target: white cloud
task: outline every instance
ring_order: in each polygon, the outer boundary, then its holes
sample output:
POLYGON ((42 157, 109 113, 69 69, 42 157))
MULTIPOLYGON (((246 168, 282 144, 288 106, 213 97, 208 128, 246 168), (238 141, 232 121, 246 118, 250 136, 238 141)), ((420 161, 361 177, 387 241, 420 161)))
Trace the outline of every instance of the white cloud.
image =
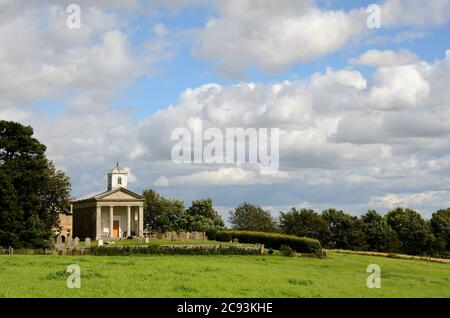
POLYGON ((164 176, 162 176, 160 177, 154 181, 153 185, 155 186, 162 187, 169 187, 170 185, 170 181, 164 176))
MULTIPOLYGON (((449 191, 426 191, 417 193, 388 194, 383 196, 370 198, 369 204, 374 207, 383 208, 387 210, 396 208, 397 207, 414 207, 420 210, 428 210, 431 208, 435 210, 448 207, 450 204, 449 195, 449 191)), ((427 213, 427 216, 430 217, 430 213, 427 213)))
POLYGON ((313 1, 301 1, 286 0, 274 2, 270 1, 248 0, 234 0, 232 1, 218 1, 217 5, 220 16, 209 20, 201 35, 201 43, 197 53, 204 58, 215 60, 220 70, 231 75, 240 75, 250 66, 257 66, 268 72, 277 72, 295 63, 311 61, 316 58, 333 52, 343 47, 351 41, 364 34, 367 30, 365 22, 365 10, 355 10, 350 12, 338 11, 325 11, 318 8, 313 1))
POLYGON ((430 85, 425 77, 427 72, 427 65, 416 64, 416 65, 397 66, 388 68, 383 68, 377 69, 373 77, 373 84, 370 91, 370 98, 375 108, 390 109, 415 108, 421 105, 425 98, 429 97, 430 91, 430 85))
POLYGON ((245 186, 261 184, 274 184, 286 181, 289 176, 286 172, 279 171, 275 174, 260 176, 257 171, 235 167, 221 167, 220 169, 214 170, 201 171, 187 175, 173 177, 168 180, 165 176, 158 178, 153 185, 165 187, 170 186, 196 186, 200 187, 209 186, 245 186))
MULTIPOLYGON (((249 68, 255 67, 269 73, 280 72, 295 64, 308 62, 352 46, 363 41, 369 42, 377 37, 377 32, 368 28, 366 23, 369 16, 365 7, 357 7, 349 11, 327 9, 327 6, 321 7, 314 1, 281 0, 283 1, 235 0, 221 1, 216 1, 217 17, 210 18, 199 34, 199 45, 195 52, 200 57, 213 61, 221 72, 229 76, 242 78, 249 68)), ((418 29, 446 25, 450 19, 450 0, 386 0, 381 7, 382 28, 416 27, 417 30, 401 30, 393 40, 397 42, 409 41, 424 37, 427 33, 418 29)), ((387 57, 386 65, 414 62, 413 56, 402 51, 400 56, 386 51, 376 56, 366 56, 361 63, 368 63, 372 66, 380 66, 382 62, 379 57, 387 57)))
POLYGON ((386 26, 408 26, 423 27, 438 26, 446 24, 450 19, 450 0, 430 0, 426 1, 418 0, 387 0, 382 7, 382 23, 386 26))
MULTIPOLYGON (((254 83, 242 83, 231 85, 206 84, 182 93, 178 103, 160 111, 146 119, 139 127, 140 141, 138 147, 142 160, 167 162, 166 174, 154 184, 179 195, 188 195, 183 191, 189 188, 189 195, 211 193, 223 204, 229 196, 230 187, 242 185, 242 196, 238 194, 232 199, 237 203, 247 196, 259 198, 259 202, 296 202, 300 198, 322 208, 334 201, 336 206, 351 208, 353 212, 361 212, 370 207, 385 209, 387 205, 374 199, 374 190, 381 197, 390 194, 399 195, 406 192, 418 194, 429 191, 449 191, 450 177, 446 172, 438 177, 439 172, 445 171, 446 159, 438 160, 450 156, 448 149, 450 130, 447 123, 450 118, 450 111, 442 105, 450 100, 445 85, 450 83, 450 54, 432 64, 418 61, 408 65, 397 65, 378 67, 370 78, 364 77, 360 72, 350 69, 329 69, 301 81, 286 81, 268 84, 254 83), (280 175, 273 178, 261 177, 251 166, 227 167, 200 165, 175 165, 170 163, 170 151, 173 144, 170 140, 170 132, 177 127, 192 127, 191 123, 198 123, 202 119, 204 127, 217 127, 222 130, 228 127, 280 127, 280 175), (270 190, 271 195, 263 194, 266 188, 270 190)), ((410 206, 430 211, 422 201, 410 199, 410 206)))
POLYGON ((398 51, 386 50, 382 51, 378 50, 370 50, 360 56, 361 57, 349 60, 350 64, 367 66, 374 67, 390 66, 412 64, 418 61, 418 56, 411 52, 412 51, 402 49, 398 51))

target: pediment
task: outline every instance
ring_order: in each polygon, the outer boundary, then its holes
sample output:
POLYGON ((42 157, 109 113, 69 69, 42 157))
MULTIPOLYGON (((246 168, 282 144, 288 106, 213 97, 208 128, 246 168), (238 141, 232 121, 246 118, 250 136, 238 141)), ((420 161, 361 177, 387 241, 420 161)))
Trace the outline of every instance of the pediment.
POLYGON ((143 200, 143 197, 129 190, 123 188, 119 188, 112 191, 107 192, 95 198, 98 200, 104 201, 113 200, 128 200, 132 201, 139 200, 143 200))

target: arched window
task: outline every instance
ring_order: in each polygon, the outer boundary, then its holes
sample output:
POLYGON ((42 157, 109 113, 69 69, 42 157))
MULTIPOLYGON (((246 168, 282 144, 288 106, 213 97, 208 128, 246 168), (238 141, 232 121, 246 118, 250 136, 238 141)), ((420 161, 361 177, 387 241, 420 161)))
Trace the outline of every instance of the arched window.
POLYGON ((117 182, 120 186, 122 183, 122 178, 120 177, 119 176, 117 182))

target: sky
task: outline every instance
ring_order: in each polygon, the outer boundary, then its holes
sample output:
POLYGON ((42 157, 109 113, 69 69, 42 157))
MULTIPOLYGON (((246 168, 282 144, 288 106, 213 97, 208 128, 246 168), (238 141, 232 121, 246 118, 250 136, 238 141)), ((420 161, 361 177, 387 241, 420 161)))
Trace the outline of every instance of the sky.
POLYGON ((74 198, 106 190, 106 173, 118 162, 129 171, 129 189, 138 192, 150 187, 166 197, 181 199, 188 205, 193 200, 211 197, 217 209, 226 217, 227 212, 241 203, 250 202, 267 208, 275 215, 292 207, 320 210, 333 207, 358 216, 373 208, 383 214, 397 206, 414 208, 428 219, 436 209, 450 207, 450 0, 387 0, 383 1, 283 0, 166 0, 146 1, 132 0, 24 1, 0 0, 0 118, 33 126, 36 137, 47 146, 47 156, 70 177, 74 198), (172 160, 171 151, 175 143, 170 134, 178 127, 194 128, 199 122, 222 131, 234 127, 279 129, 279 170, 273 174, 262 174, 256 164, 177 164, 172 160), (373 4, 380 8, 380 28, 370 28, 367 22, 372 16, 366 9, 373 4), (72 3, 79 8, 79 27, 70 27, 73 11, 67 9, 72 3))

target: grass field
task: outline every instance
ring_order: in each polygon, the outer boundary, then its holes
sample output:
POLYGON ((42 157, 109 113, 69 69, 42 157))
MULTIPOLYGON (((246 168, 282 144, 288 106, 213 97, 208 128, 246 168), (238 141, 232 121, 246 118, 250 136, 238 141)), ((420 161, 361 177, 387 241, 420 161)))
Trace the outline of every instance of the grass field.
POLYGON ((129 256, 107 257, 83 256, 10 255, 0 255, 0 297, 450 297, 450 265, 421 261, 403 260, 380 257, 331 253, 327 259, 321 259, 302 257, 289 258, 280 256, 129 256), (66 266, 73 263, 78 264, 81 268, 81 289, 66 288, 66 266), (366 288, 366 269, 369 264, 378 264, 381 268, 381 289, 366 288))

